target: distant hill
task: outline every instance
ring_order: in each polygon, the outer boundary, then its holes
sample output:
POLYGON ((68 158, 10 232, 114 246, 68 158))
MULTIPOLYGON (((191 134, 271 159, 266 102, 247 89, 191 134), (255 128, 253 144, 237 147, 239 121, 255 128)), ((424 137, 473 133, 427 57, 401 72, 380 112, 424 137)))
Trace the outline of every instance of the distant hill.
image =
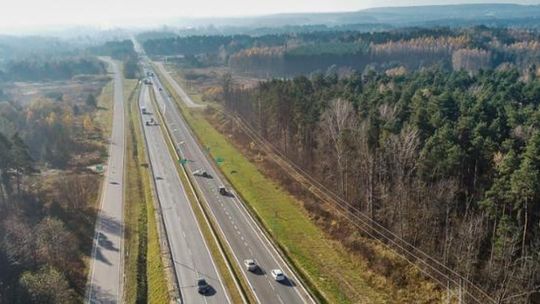
POLYGON ((463 4, 461 5, 445 5, 373 8, 354 12, 319 13, 308 13, 280 14, 254 17, 216 18, 187 18, 171 20, 173 25, 188 26, 231 26, 238 27, 247 26, 270 27, 314 25, 341 26, 347 24, 383 24, 397 26, 413 26, 432 25, 436 21, 441 21, 440 25, 447 25, 451 26, 463 24, 471 25, 478 24, 490 24, 495 25, 499 23, 521 26, 540 26, 540 5, 496 4, 463 4))

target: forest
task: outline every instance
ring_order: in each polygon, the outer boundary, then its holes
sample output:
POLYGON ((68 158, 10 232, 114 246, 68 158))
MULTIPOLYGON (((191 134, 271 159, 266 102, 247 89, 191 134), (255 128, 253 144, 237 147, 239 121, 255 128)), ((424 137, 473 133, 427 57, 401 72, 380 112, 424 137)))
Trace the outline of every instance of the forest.
POLYGON ((70 82, 63 86, 57 85, 53 88, 37 85, 26 90, 39 92, 27 103, 21 102, 19 96, 21 89, 4 84, 5 91, 0 101, 0 303, 78 303, 82 301, 86 280, 85 256, 90 253, 95 217, 95 204, 99 183, 99 175, 89 169, 91 165, 102 162, 106 155, 102 126, 97 116, 99 112, 104 110, 97 97, 108 79, 104 78, 85 79, 84 83, 70 82))
POLYGON ((188 60, 193 61, 193 57, 198 58, 201 66, 216 65, 227 66, 236 72, 261 77, 288 77, 326 71, 330 68, 347 71, 354 70, 374 69, 380 71, 401 66, 409 70, 439 65, 448 70, 466 70, 470 72, 476 72, 481 69, 495 69, 504 64, 512 64, 522 70, 528 68, 529 63, 538 63, 540 59, 540 36, 534 31, 512 29, 490 28, 482 25, 470 28, 409 28, 378 32, 342 31, 304 32, 296 33, 272 34, 257 36, 240 35, 224 36, 194 36, 161 38, 144 40, 143 45, 148 54, 156 56, 171 55, 186 55, 188 60))
POLYGON ((531 66, 526 77, 515 67, 471 73, 464 71, 448 71, 438 66, 409 73, 379 73, 373 70, 341 77, 334 73, 267 80, 252 88, 237 86, 228 75, 223 80, 222 102, 227 110, 239 116, 295 163, 362 212, 394 233, 479 285, 498 300, 517 295, 511 303, 540 303, 540 71, 531 66))
POLYGON ((69 80, 75 75, 84 74, 92 75, 101 74, 105 72, 104 64, 96 58, 87 56, 66 57, 62 56, 57 58, 27 58, 9 61, 5 63, 3 68, 0 68, 0 81, 16 81, 69 80))

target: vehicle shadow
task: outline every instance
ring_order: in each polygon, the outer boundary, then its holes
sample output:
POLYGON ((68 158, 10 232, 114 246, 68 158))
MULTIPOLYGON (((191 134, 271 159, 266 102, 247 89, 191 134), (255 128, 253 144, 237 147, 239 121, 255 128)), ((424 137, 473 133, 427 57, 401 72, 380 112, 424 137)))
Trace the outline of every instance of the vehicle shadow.
POLYGON ((257 267, 255 270, 251 271, 253 274, 261 276, 266 274, 266 271, 260 267, 257 267))
POLYGON ((290 287, 294 287, 297 285, 294 282, 287 277, 284 280, 280 281, 278 281, 280 284, 286 286, 290 287))
POLYGON ((235 197, 235 195, 229 191, 229 192, 222 194, 222 195, 226 197, 233 198, 235 197))
POLYGON ((205 293, 201 294, 206 297, 210 297, 215 295, 217 293, 215 289, 211 286, 209 284, 208 289, 205 293))

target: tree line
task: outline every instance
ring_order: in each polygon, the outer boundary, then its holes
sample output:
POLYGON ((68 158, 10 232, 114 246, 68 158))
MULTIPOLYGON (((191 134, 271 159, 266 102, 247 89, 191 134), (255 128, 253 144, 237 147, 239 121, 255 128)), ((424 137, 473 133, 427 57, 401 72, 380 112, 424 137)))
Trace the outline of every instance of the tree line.
POLYGON ((57 80, 67 80, 76 75, 83 74, 101 74, 105 72, 104 64, 96 58, 84 56, 78 56, 74 57, 67 57, 44 59, 35 59, 27 58, 19 60, 13 60, 6 63, 4 68, 0 70, 0 80, 7 81, 34 81, 57 80))
POLYGON ((333 66, 348 68, 362 71, 367 68, 373 68, 379 71, 399 66, 403 66, 409 70, 439 65, 449 70, 458 70, 463 69, 469 72, 476 72, 481 69, 489 69, 496 68, 502 64, 511 64, 522 70, 527 69, 531 64, 539 62, 537 44, 540 39, 539 34, 535 31, 493 28, 482 26, 467 28, 438 28, 432 29, 412 28, 370 33, 350 31, 336 31, 306 32, 255 36, 241 35, 219 36, 195 36, 148 39, 142 44, 149 55, 183 55, 192 63, 198 59, 198 66, 226 65, 235 71, 264 77, 269 76, 287 77, 324 71, 333 66))
POLYGON ((464 71, 449 71, 439 67, 408 73, 355 73, 347 77, 339 77, 335 74, 317 74, 311 77, 300 76, 293 79, 271 79, 249 89, 235 87, 229 76, 223 80, 223 102, 227 110, 236 113, 292 160, 355 207, 396 234, 483 287, 498 300, 520 294, 512 303, 535 303, 539 300, 540 264, 540 80, 534 72, 525 80, 517 69, 489 70, 471 74, 464 71))

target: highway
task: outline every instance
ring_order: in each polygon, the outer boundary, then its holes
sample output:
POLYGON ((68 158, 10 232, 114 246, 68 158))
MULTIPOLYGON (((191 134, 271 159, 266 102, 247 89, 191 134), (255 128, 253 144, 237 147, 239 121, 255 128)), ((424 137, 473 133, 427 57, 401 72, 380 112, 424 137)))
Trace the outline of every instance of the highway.
POLYGON ((101 58, 110 65, 114 74, 113 123, 109 149, 109 155, 108 162, 104 176, 100 201, 100 208, 96 221, 92 253, 90 261, 91 266, 86 294, 86 303, 122 303, 123 273, 123 239, 124 161, 125 144, 124 135, 124 105, 122 76, 116 63, 109 59, 101 58))
POLYGON ((140 108, 145 107, 150 114, 141 114, 143 122, 144 135, 146 139, 147 149, 156 191, 165 227, 167 239, 170 248, 176 277, 183 303, 214 303, 219 304, 231 302, 226 292, 202 233, 174 163, 176 161, 171 155, 164 136, 160 127, 156 125, 146 126, 146 122, 152 119, 158 121, 150 99, 149 85, 143 85, 139 101, 140 108), (211 287, 211 291, 203 295, 198 293, 196 281, 200 278, 204 278, 211 287))
POLYGON ((162 62, 155 62, 155 64, 163 77, 172 85, 175 90, 179 95, 187 106, 191 108, 204 107, 204 105, 199 104, 195 103, 183 89, 172 77, 166 70, 162 62))
MULTIPOLYGON (((177 107, 167 94, 158 77, 153 77, 154 88, 159 106, 165 118, 166 123, 171 131, 175 145, 182 157, 189 160, 185 167, 191 172, 201 168, 210 174, 211 178, 194 176, 195 184, 202 192, 214 218, 225 237, 228 244, 232 250, 236 262, 242 268, 243 274, 247 280, 257 299, 261 303, 314 303, 312 298, 276 250, 253 218, 237 195, 231 190, 230 195, 221 195, 218 190, 219 186, 227 184, 214 165, 210 163, 209 156, 200 146, 184 120, 177 107), (270 274, 271 269, 280 269, 286 274, 286 280, 281 282, 275 281, 270 274), (259 270, 255 272, 248 271, 244 266, 244 259, 254 259, 259 266, 259 270)), ((182 91, 177 93, 181 96, 186 95, 182 91)), ((180 87, 177 83, 174 87, 180 87)))

